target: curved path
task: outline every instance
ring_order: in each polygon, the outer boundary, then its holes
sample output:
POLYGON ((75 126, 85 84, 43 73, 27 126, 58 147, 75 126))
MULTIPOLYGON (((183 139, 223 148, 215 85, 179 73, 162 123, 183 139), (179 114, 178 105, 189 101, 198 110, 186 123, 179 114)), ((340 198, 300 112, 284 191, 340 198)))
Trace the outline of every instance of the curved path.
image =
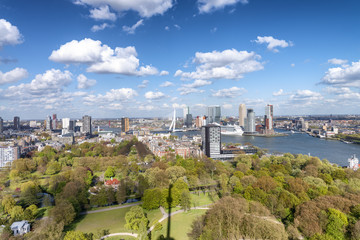
POLYGON ((118 236, 131 236, 137 238, 138 236, 138 234, 132 233, 127 233, 123 232, 125 233, 115 233, 107 235, 102 237, 101 240, 104 239, 109 238, 107 237, 118 236))
POLYGON ((80 215, 84 215, 94 213, 109 211, 117 209, 125 208, 135 206, 140 204, 143 202, 138 202, 134 203, 126 205, 120 205, 113 207, 106 208, 97 210, 87 211, 81 212, 80 215))

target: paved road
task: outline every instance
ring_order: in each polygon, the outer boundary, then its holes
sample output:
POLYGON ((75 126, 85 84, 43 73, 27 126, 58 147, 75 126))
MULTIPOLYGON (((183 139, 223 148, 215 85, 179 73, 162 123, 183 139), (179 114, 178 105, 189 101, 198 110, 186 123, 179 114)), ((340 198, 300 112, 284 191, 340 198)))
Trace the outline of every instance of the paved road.
POLYGON ((117 209, 125 208, 135 206, 140 204, 143 202, 138 202, 134 203, 126 205, 120 205, 113 207, 111 207, 103 209, 88 211, 81 212, 80 215, 84 215, 94 213, 109 211, 117 209))

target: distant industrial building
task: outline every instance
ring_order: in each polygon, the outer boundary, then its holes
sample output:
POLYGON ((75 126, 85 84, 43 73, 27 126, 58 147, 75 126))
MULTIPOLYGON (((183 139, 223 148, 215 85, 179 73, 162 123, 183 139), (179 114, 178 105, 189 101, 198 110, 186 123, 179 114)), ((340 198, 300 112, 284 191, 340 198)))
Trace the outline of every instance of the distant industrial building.
POLYGON ((14 128, 13 126, 14 130, 20 130, 20 117, 16 116, 15 115, 13 122, 14 128))
POLYGON ((90 135, 92 134, 92 129, 91 116, 85 115, 85 117, 84 115, 82 119, 83 121, 83 130, 82 128, 83 133, 90 135))
POLYGON ((129 118, 121 118, 121 131, 124 133, 128 132, 130 128, 129 122, 129 118))
POLYGON ((208 106, 207 109, 207 119, 208 119, 207 123, 210 124, 214 122, 219 123, 220 123, 221 117, 221 110, 220 106, 208 106))
POLYGON ((8 165, 11 165, 11 163, 19 158, 20 158, 20 148, 17 146, 5 146, 7 147, 0 146, 0 168, 2 168, 8 165))

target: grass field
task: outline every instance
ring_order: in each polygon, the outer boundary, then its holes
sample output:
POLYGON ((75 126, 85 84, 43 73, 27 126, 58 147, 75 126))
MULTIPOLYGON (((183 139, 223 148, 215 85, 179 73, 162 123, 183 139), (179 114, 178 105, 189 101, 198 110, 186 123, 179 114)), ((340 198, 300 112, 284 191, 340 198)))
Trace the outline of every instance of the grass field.
POLYGON ((125 219, 125 214, 131 208, 120 208, 122 209, 117 209, 109 211, 102 212, 89 214, 81 216, 79 219, 74 222, 73 227, 77 230, 87 233, 93 232, 94 233, 99 229, 108 229, 110 233, 125 232, 130 232, 124 226, 126 222, 125 219))
MULTIPOLYGON (((181 240, 188 239, 187 234, 190 231, 193 220, 197 217, 202 215, 207 211, 205 210, 191 210, 191 211, 184 213, 180 213, 175 215, 171 217, 171 224, 170 237, 171 237, 176 240, 181 240)), ((166 236, 167 230, 167 220, 166 220, 162 222, 163 226, 162 230, 156 232, 156 231, 152 232, 152 239, 157 239, 161 234, 165 236, 166 236)))
POLYGON ((192 207, 195 206, 201 206, 211 204, 215 202, 219 199, 217 195, 216 194, 212 194, 213 196, 207 192, 205 193, 202 192, 198 194, 191 194, 192 207))
MULTIPOLYGON (((91 232, 95 233, 99 229, 109 229, 110 233, 127 232, 132 232, 124 228, 125 222, 126 224, 125 218, 125 214, 130 210, 130 206, 129 208, 116 209, 114 210, 96 213, 87 214, 82 216, 74 222, 72 228, 81 231, 85 233, 89 233, 91 232)), ((156 210, 146 211, 147 216, 151 224, 158 220, 162 217, 161 211, 157 208, 156 210)))

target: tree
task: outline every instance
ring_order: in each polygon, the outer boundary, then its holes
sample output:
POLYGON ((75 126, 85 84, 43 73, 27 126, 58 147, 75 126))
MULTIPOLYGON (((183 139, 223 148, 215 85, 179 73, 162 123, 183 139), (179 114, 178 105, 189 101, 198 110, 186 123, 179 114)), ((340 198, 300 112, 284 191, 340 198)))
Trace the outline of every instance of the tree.
POLYGON ((74 219, 76 214, 75 210, 73 206, 69 201, 60 199, 62 200, 57 200, 55 207, 50 210, 50 217, 51 217, 57 222, 63 222, 65 226, 71 223, 74 219))
POLYGON ((105 177, 110 178, 110 177, 114 177, 115 175, 115 171, 114 167, 110 167, 110 165, 105 172, 105 177))
POLYGON ((31 220, 35 219, 37 215, 38 209, 36 205, 30 205, 29 207, 25 209, 24 214, 24 219, 27 220, 31 220))
POLYGON ((33 227, 33 231, 29 232, 27 238, 30 240, 42 240, 57 239, 61 239, 62 232, 64 227, 64 223, 62 222, 57 222, 53 219, 49 218, 47 219, 43 219, 36 222, 35 223, 33 227))
POLYGON ((125 218, 126 222, 125 227, 126 228, 130 230, 139 230, 142 226, 140 225, 143 225, 147 227, 148 223, 148 220, 145 215, 143 209, 139 206, 134 206, 126 213, 125 218))
POLYGON ((189 191, 185 190, 183 190, 181 194, 180 203, 181 208, 185 211, 190 210, 191 206, 191 196, 189 191))
POLYGON ((49 175, 53 175, 57 173, 61 170, 61 166, 59 162, 55 161, 52 161, 48 163, 47 168, 45 173, 49 175))
POLYGON ((155 209, 159 208, 161 201, 162 197, 161 190, 162 189, 156 188, 152 189, 149 189, 145 190, 142 200, 143 202, 143 208, 148 210, 155 209))
POLYGON ((6 195, 3 199, 2 201, 2 205, 4 209, 4 210, 6 213, 10 213, 12 209, 15 205, 15 201, 13 197, 10 195, 6 195))
POLYGON ((22 220, 24 213, 23 208, 20 206, 16 206, 12 208, 11 213, 11 218, 15 220, 15 221, 22 220))
POLYGON ((64 239, 65 240, 87 240, 87 239, 84 234, 85 233, 83 233, 79 231, 68 231, 65 236, 64 239))
POLYGON ((330 235, 333 239, 338 240, 344 239, 345 237, 344 232, 345 234, 345 228, 348 224, 348 221, 346 215, 337 209, 329 208, 328 211, 328 223, 326 227, 326 231, 327 235, 330 235))
POLYGON ((126 186, 125 181, 122 180, 118 187, 116 192, 115 194, 116 200, 118 203, 119 204, 123 203, 126 199, 126 186))

